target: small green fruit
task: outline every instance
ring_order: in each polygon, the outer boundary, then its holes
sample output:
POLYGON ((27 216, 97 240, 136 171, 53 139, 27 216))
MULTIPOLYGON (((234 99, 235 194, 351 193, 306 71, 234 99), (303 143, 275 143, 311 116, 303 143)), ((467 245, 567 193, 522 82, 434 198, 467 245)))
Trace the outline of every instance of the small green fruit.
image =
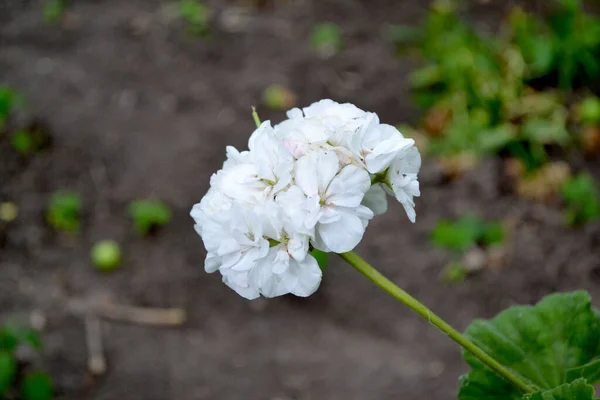
POLYGON ((583 100, 579 105, 578 112, 580 120, 585 123, 596 123, 600 122, 600 100, 596 97, 590 96, 583 100))
POLYGON ((119 267, 121 260, 121 250, 118 243, 112 240, 104 240, 99 242, 98 242, 93 246, 91 254, 92 260, 97 269, 106 272, 115 270, 119 267))
POLYGON ((19 212, 19 209, 17 205, 11 202, 2 202, 4 203, 0 203, 0 221, 6 222, 10 222, 14 221, 17 217, 19 212))
POLYGON ((291 90, 286 87, 277 84, 273 84, 266 88, 263 94, 263 101, 267 107, 273 110, 286 110, 294 107, 296 103, 296 96, 291 90))

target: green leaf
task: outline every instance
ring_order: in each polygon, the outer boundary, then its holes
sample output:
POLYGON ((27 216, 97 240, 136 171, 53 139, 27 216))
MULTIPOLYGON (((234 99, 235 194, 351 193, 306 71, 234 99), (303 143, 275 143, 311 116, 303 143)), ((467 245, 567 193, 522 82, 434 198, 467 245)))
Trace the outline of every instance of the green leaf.
POLYGON ((130 203, 128 210, 131 217, 138 232, 142 235, 147 235, 153 227, 163 226, 167 224, 171 221, 172 215, 171 211, 165 204, 160 201, 154 200, 142 200, 130 203))
POLYGON ((48 208, 46 218, 50 225, 59 230, 74 233, 78 232, 80 225, 80 221, 82 205, 81 197, 78 193, 70 191, 59 191, 54 193, 53 193, 49 200, 48 208))
POLYGON ((516 128, 511 124, 507 123, 493 128, 481 131, 478 135, 479 146, 483 152, 496 152, 504 148, 512 141, 516 139, 516 128))
POLYGON ((586 383, 585 379, 579 379, 569 384, 564 384, 551 390, 537 392, 525 395, 522 400, 594 400, 594 387, 586 383))
POLYGON ((482 368, 480 369, 475 369, 460 378, 459 383, 459 400, 522 400, 522 393, 514 388, 513 384, 501 378, 498 375, 482 368))
POLYGON ((47 24, 57 24, 65 13, 67 5, 67 0, 47 0, 44 6, 44 19, 47 24))
POLYGON ((573 381, 578 378, 585 378, 587 382, 591 384, 595 384, 600 382, 600 359, 595 359, 585 365, 567 370, 567 381, 573 381))
POLYGON ((11 136, 11 145, 15 151, 22 155, 26 155, 34 151, 34 142, 31 133, 25 130, 19 130, 21 131, 14 132, 11 136))
POLYGON ((0 351, 4 351, 11 352, 17 347, 18 343, 18 339, 13 332, 7 329, 3 328, 0 331, 0 351))
POLYGON ((43 347, 41 338, 38 332, 25 325, 18 323, 7 323, 0 331, 0 350, 12 351, 19 345, 27 345, 38 351, 41 351, 43 347))
POLYGON ((21 383, 21 397, 25 400, 51 400, 53 397, 53 388, 52 381, 49 375, 43 372, 31 372, 26 374, 21 383))
POLYGON ((491 223, 488 223, 485 229, 483 236, 482 242, 487 246, 489 246, 497 244, 501 244, 504 240, 504 226, 499 222, 495 222, 491 223))
POLYGON ((28 328, 29 329, 24 329, 21 333, 20 339, 25 343, 31 346, 34 350, 40 351, 43 349, 43 345, 41 337, 39 333, 33 330, 28 328))
MULTIPOLYGON (((468 328, 466 334, 475 344, 521 379, 538 390, 550 390, 570 381, 574 373, 568 374, 568 370, 581 367, 600 356, 600 316, 592 310, 590 296, 586 292, 577 291, 570 293, 549 295, 534 306, 515 306, 501 313, 492 320, 476 320, 468 328)), ((461 380, 459 395, 460 400, 497 398, 518 399, 520 394, 518 389, 509 385, 470 353, 464 352, 464 358, 473 370, 461 380), (505 397, 496 397, 500 393, 505 397)))
POLYGON ((315 249, 313 249, 310 253, 317 261, 320 268, 324 273, 327 268, 328 266, 328 254, 322 251, 315 249))
POLYGON ((9 391, 13 384, 16 376, 17 368, 16 362, 12 354, 7 352, 0 352, 0 398, 3 398, 5 394, 9 391))
POLYGON ((434 244, 440 247, 459 252, 464 252, 474 245, 480 237, 484 226, 483 221, 476 217, 470 216, 466 216, 454 222, 443 220, 439 222, 433 230, 431 238, 434 244))
POLYGON ((531 68, 533 73, 539 76, 548 73, 552 66, 554 55, 554 48, 552 40, 547 36, 539 36, 532 39, 530 43, 531 47, 531 53, 532 57, 531 62, 531 68))
POLYGON ((570 140, 569 134, 566 128, 566 121, 562 118, 557 118, 547 119, 534 117, 526 120, 521 129, 523 136, 532 142, 544 144, 564 144, 570 140))
POLYGON ((468 272, 464 265, 458 262, 451 262, 444 267, 440 274, 443 281, 447 283, 451 283, 463 281, 467 278, 468 272))
POLYGON ((442 78, 441 73, 439 66, 435 65, 431 65, 418 69, 412 72, 409 76, 409 80, 412 88, 417 89, 425 89, 434 85, 440 83, 442 78))
POLYGON ((208 23, 209 19, 209 9, 203 1, 197 0, 180 0, 178 7, 179 14, 182 19, 185 20, 188 26, 188 31, 193 34, 198 35, 204 35, 208 33, 209 29, 208 23))
POLYGON ((342 32, 339 26, 334 23, 328 22, 324 22, 316 25, 313 29, 311 36, 311 44, 314 49, 324 55, 332 55, 340 51, 343 46, 343 39, 342 32))
POLYGON ((568 224, 573 225, 583 224, 600 218, 600 200, 594 179, 590 174, 584 173, 580 173, 564 183, 561 188, 561 192, 566 204, 565 214, 568 224))

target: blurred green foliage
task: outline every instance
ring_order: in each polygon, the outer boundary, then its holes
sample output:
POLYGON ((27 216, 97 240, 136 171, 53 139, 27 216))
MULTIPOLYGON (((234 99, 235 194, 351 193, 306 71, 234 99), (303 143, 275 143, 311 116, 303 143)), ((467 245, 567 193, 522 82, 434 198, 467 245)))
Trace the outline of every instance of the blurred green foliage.
POLYGON ((600 121, 600 99, 595 96, 588 96, 581 101, 577 106, 577 117, 582 123, 593 124, 598 124, 600 121))
POLYGON ((497 244, 501 244, 504 240, 504 230, 502 224, 498 222, 487 222, 477 216, 467 215, 454 221, 444 220, 439 221, 431 233, 431 239, 433 243, 439 247, 461 253, 463 253, 478 244, 485 247, 497 244))
POLYGON ((600 199, 596 185, 592 176, 586 173, 582 173, 573 177, 563 184, 561 192, 566 204, 564 212, 566 222, 571 225, 581 225, 595 220, 600 217, 600 199))
POLYGON ((153 228, 166 225, 171 221, 172 215, 171 210, 163 202, 156 200, 142 200, 138 201, 134 201, 129 204, 128 211, 131 218, 133 219, 134 225, 139 234, 146 236, 153 228))
POLYGON ((316 52, 323 57, 329 57, 339 52, 343 47, 343 38, 341 29, 337 24, 330 22, 324 22, 316 25, 313 29, 311 35, 311 45, 316 52))
POLYGON ((52 25, 56 25, 60 21, 64 14, 66 10, 67 6, 67 0, 46 0, 44 4, 43 9, 44 20, 46 24, 52 25))
POLYGON ((15 108, 24 104, 24 100, 22 96, 12 89, 6 86, 0 85, 0 133, 4 128, 6 122, 15 108))
POLYGON ((33 400, 51 400, 53 396, 52 382, 50 376, 44 372, 32 370, 31 366, 23 363, 18 360, 16 354, 17 349, 22 346, 29 347, 38 352, 42 350, 42 343, 41 338, 37 332, 25 326, 18 324, 6 324, 0 327, 0 399, 8 398, 12 399, 33 400), (21 394, 17 397, 16 393, 21 394))
POLYGON ((51 400, 53 397, 53 386, 51 378, 47 373, 39 371, 33 371, 25 374, 21 383, 21 396, 23 400, 51 400))
MULTIPOLYGON (((569 93, 578 84, 596 84, 600 76, 600 20, 585 13, 578 0, 556 0, 550 17, 544 19, 515 7, 510 14, 499 35, 493 36, 477 31, 461 19, 455 2, 436 0, 424 20, 419 27, 393 26, 388 32, 399 53, 415 52, 423 59, 424 65, 412 73, 410 79, 417 103, 428 110, 423 126, 431 135, 430 149, 436 155, 452 155, 467 151, 479 156, 489 153, 508 153, 523 160, 530 171, 548 161, 547 146, 564 147, 570 143, 572 137, 569 133, 569 113, 566 104, 569 93)), ((594 113, 595 104, 586 104, 587 115, 594 113)))
POLYGON ((188 31, 189 32, 194 35, 203 36, 209 33, 209 7, 201 0, 180 0, 178 6, 178 11, 181 18, 186 22, 188 31))
POLYGON ((16 129, 10 133, 10 144, 16 152, 23 156, 29 156, 34 154, 47 148, 51 145, 51 138, 43 125, 34 123, 23 129, 16 129))
POLYGON ((459 262, 453 261, 448 264, 442 269, 441 274, 441 278, 444 282, 449 283, 459 282, 465 280, 469 274, 469 272, 463 264, 459 262))
POLYGON ((31 133, 25 130, 20 130, 15 132, 11 136, 11 145, 15 151, 22 155, 27 155, 33 152, 35 147, 35 143, 31 133))
POLYGON ((69 233, 78 233, 80 226, 80 220, 82 212, 82 202, 81 197, 78 193, 71 191, 59 191, 52 194, 49 199, 46 215, 46 219, 49 224, 57 230, 69 233))

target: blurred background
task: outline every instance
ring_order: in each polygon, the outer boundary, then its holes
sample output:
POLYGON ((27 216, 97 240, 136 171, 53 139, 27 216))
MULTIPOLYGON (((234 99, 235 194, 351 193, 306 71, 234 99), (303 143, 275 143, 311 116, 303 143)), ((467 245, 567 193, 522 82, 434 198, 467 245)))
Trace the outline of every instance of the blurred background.
POLYGON ((250 107, 256 105, 261 119, 280 122, 289 108, 328 98, 372 111, 416 141, 424 157, 416 224, 409 223, 400 204, 392 204, 385 218, 374 218, 357 252, 461 331, 475 318, 489 318, 515 303, 532 304, 550 292, 584 288, 600 300, 600 205, 597 188, 600 177, 600 20, 595 17, 598 4, 567 0, 540 1, 234 0, 0 0, 0 398, 33 400, 60 399, 196 400, 456 399, 458 376, 468 370, 456 345, 401 304, 388 297, 336 257, 330 257, 319 292, 307 299, 290 297, 247 302, 203 270, 204 250, 188 212, 206 192, 211 174, 221 167, 227 144, 243 150, 254 127, 250 107))

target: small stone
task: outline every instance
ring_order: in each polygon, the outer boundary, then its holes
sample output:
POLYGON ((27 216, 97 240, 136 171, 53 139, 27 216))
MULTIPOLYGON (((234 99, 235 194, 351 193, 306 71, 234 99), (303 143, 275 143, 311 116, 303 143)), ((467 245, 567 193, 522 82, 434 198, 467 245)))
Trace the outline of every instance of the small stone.
POLYGON ((46 316, 39 311, 33 311, 30 315, 30 324, 33 329, 37 331, 43 331, 47 323, 47 319, 46 316))
POLYGON ((486 254, 484 250, 479 247, 474 247, 466 253, 463 259, 463 264, 468 272, 474 272, 482 270, 486 265, 486 254))
POLYGON ((220 23, 224 30, 230 32, 235 33, 247 31, 252 18, 247 10, 243 8, 239 7, 231 7, 223 11, 220 16, 220 23))

